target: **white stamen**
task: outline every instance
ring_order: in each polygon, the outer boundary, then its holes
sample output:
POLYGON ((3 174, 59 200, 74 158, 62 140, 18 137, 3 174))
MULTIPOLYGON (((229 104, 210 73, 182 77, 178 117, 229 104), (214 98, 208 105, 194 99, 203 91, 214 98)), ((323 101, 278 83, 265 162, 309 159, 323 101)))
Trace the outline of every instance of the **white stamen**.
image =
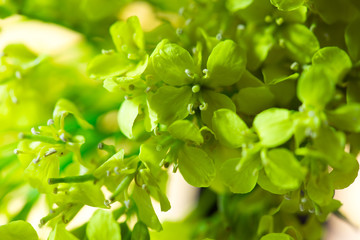
POLYGON ((35 131, 37 130, 33 127, 32 129, 31 127, 31 131, 33 135, 38 135, 41 133, 39 131, 35 131))
POLYGON ((49 119, 47 122, 48 127, 49 126, 54 124, 54 120, 53 119, 49 119))
POLYGON ((53 149, 50 149, 46 152, 44 156, 46 157, 51 155, 57 152, 57 150, 52 148, 53 149))
POLYGON ((65 134, 63 133, 58 137, 64 142, 66 142, 65 134))

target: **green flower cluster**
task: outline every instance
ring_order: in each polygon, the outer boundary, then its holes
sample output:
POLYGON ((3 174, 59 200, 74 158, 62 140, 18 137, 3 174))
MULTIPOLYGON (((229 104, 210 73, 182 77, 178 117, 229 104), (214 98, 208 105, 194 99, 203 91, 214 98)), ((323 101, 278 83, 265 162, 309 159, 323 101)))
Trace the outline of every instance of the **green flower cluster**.
MULTIPOLYGON (((144 32, 136 16, 111 24, 110 34, 114 47, 108 47, 90 61, 86 70, 89 77, 101 81, 107 92, 95 95, 91 102, 101 106, 92 110, 91 103, 86 107, 96 120, 82 115, 75 104, 63 98, 56 102, 52 117, 46 125, 31 129, 31 133, 20 133, 21 140, 15 151, 22 165, 27 182, 39 192, 45 194, 52 209, 41 221, 41 225, 47 224, 53 228, 49 239, 151 239, 240 239, 283 240, 320 239, 322 235, 322 224, 331 213, 341 214, 338 210, 342 203, 333 198, 335 190, 348 187, 357 177, 359 165, 356 159, 360 149, 360 5, 357 0, 216 0, 212 1, 198 0, 178 1, 148 0, 158 15, 171 12, 180 22, 171 24, 171 17, 165 17, 160 25, 148 32, 144 32), (148 228, 161 232, 163 228, 153 208, 151 197, 160 203, 161 211, 168 211, 171 207, 165 191, 170 168, 174 172, 179 171, 188 184, 202 189, 196 209, 183 221, 164 225, 163 233, 149 232, 148 228), (112 212, 97 210, 87 224, 69 233, 65 228, 84 205, 110 209, 114 202, 120 202, 122 206, 112 212), (108 113, 118 106, 117 123, 120 129, 104 134, 99 129, 99 115, 108 113), (179 236, 174 236, 173 229, 181 229, 179 236), (110 139, 116 139, 110 145, 103 142, 110 139), (122 216, 127 219, 118 224, 117 220, 122 216), (126 147, 120 148, 116 141, 123 143, 126 147), (111 193, 105 198, 104 188, 111 193), (130 227, 135 218, 136 226, 130 227)), ((6 91, 0 106, 0 113, 14 106, 18 90, 30 94, 20 87, 23 75, 33 75, 48 59, 37 56, 21 45, 10 45, 4 51, 1 61, 0 91, 6 91)), ((80 29, 93 21, 95 26, 111 18, 122 5, 111 0, 103 8, 100 0, 83 0, 80 10, 88 12, 80 29), (96 8, 100 11, 99 16, 91 14, 96 8)), ((37 239, 36 233, 25 221, 15 221, 0 227, 0 236, 7 240, 13 240, 13 229, 22 229, 30 239, 37 239)), ((22 4, 11 3, 2 7, 2 12, 25 8, 22 4)), ((93 98, 90 94, 73 94, 81 99, 93 98)), ((84 32, 90 37, 99 31, 84 32)))

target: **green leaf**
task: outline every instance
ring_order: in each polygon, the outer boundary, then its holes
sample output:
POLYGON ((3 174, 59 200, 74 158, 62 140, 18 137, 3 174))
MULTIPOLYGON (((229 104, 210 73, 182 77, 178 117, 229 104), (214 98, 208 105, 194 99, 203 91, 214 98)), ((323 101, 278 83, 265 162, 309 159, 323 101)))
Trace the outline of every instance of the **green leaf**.
POLYGON ((55 227, 50 233, 48 240, 78 240, 78 238, 77 238, 72 234, 65 229, 65 225, 61 223, 57 223, 55 227))
POLYGON ((238 148, 245 144, 250 142, 254 138, 253 134, 249 130, 245 122, 234 112, 228 109, 220 109, 214 112, 213 121, 212 126, 213 124, 213 130, 216 136, 220 143, 228 147, 234 148, 238 148))
POLYGON ((234 12, 238 11, 238 10, 247 8, 251 3, 252 5, 253 0, 227 0, 226 2, 226 6, 229 11, 234 12))
POLYGON ((291 11, 296 9, 303 5, 304 1, 305 0, 270 0, 271 3, 280 10, 285 11, 291 11))
POLYGON ((108 78, 119 76, 124 74, 134 67, 135 65, 127 59, 125 55, 117 53, 112 53, 110 54, 102 54, 97 56, 88 64, 87 69, 87 73, 90 77, 95 78, 103 79, 108 78))
POLYGON ((229 187, 231 192, 236 193, 243 193, 241 194, 247 193, 253 190, 256 185, 258 177, 258 171, 261 166, 260 160, 258 156, 251 155, 246 157, 230 159, 224 162, 219 171, 220 177, 226 186, 227 185, 229 187), (238 170, 236 169, 240 163, 240 167, 238 170))
POLYGON ((133 132, 133 127, 136 119, 139 113, 140 103, 136 100, 138 99, 133 99, 129 100, 124 100, 124 101, 121 105, 120 109, 118 113, 118 123, 121 131, 127 138, 131 139, 134 137, 133 132))
POLYGON ((336 109, 337 110, 327 112, 327 114, 328 120, 330 124, 338 129, 343 131, 354 132, 360 132, 360 104, 353 103, 351 104, 344 105, 336 109))
POLYGON ((196 67, 193 59, 188 51, 176 44, 172 44, 167 42, 167 40, 164 40, 158 44, 156 48, 153 52, 150 57, 150 61, 152 65, 154 71, 157 77, 167 84, 174 86, 181 86, 195 82, 192 76, 196 77, 195 74, 200 77, 199 71, 196 67))
POLYGON ((167 129, 170 134, 175 138, 181 140, 185 142, 187 141, 191 141, 197 144, 202 144, 204 140, 202 136, 198 127, 193 123, 187 120, 178 120, 171 124, 167 129))
POLYGON ((345 37, 346 45, 349 53, 352 59, 356 62, 358 62, 360 59, 360 34, 358 30, 360 26, 360 18, 357 19, 349 24, 350 25, 346 28, 345 37))
POLYGON ((286 109, 279 109, 273 108, 264 111, 257 115, 254 120, 253 125, 254 129, 258 134, 262 145, 266 147, 275 147, 285 143, 291 138, 294 132, 294 126, 290 111, 286 109))
POLYGON ((290 235, 283 233, 270 233, 266 235, 261 238, 260 240, 294 240, 290 235))
POLYGON ((313 66, 303 72, 298 82, 297 93, 299 100, 303 102, 306 106, 310 106, 315 107, 321 110, 325 107, 328 102, 332 99, 334 91, 334 82, 332 77, 329 72, 325 69, 321 67, 317 67, 313 66))
POLYGON ((115 45, 118 52, 128 54, 136 54, 139 49, 141 50, 144 49, 144 35, 142 30, 140 24, 139 20, 137 16, 133 16, 128 18, 126 22, 122 21, 117 22, 111 26, 110 31, 112 39, 115 45))
POLYGON ((354 182, 354 181, 358 175, 359 168, 359 164, 356 158, 352 155, 345 153, 344 154, 342 160, 341 158, 342 167, 340 168, 336 168, 332 170, 329 176, 329 178, 332 188, 337 189, 343 189, 347 187, 354 182))
POLYGON ((188 105, 192 97, 192 92, 190 87, 186 86, 180 87, 178 88, 170 86, 162 86, 154 93, 149 93, 148 97, 149 105, 151 109, 157 116, 157 123, 170 124, 174 121, 184 119, 189 113, 188 109, 188 105))
POLYGON ((351 60, 345 51, 337 47, 326 47, 321 49, 315 53, 312 59, 312 64, 318 67, 321 67, 326 68, 329 73, 331 73, 332 77, 334 78, 336 83, 338 83, 342 81, 347 73, 351 70, 352 66, 352 64, 351 60))
POLYGON ((213 161, 202 149, 184 145, 180 150, 178 154, 179 168, 180 171, 185 180, 191 185, 197 187, 208 187, 215 178, 215 166, 213 161))
POLYGON ((333 198, 334 194, 334 190, 331 186, 331 184, 328 173, 321 173, 318 175, 311 174, 309 178, 309 180, 306 185, 306 190, 308 195, 310 199, 320 206, 324 206, 329 204, 333 198))
POLYGON ((250 115, 255 115, 264 110, 273 107, 275 104, 275 100, 274 96, 270 90, 268 86, 263 86, 261 87, 250 87, 241 89, 238 94, 234 95, 233 99, 235 103, 238 110, 239 111, 245 114, 250 115))
POLYGON ((295 190, 300 186, 306 175, 306 169, 300 165, 299 161, 295 157, 292 152, 284 148, 278 148, 268 151, 269 152, 263 151, 261 153, 261 158, 264 169, 267 175, 273 184, 283 189, 290 190, 295 190))
POLYGON ((57 127, 60 127, 64 118, 69 114, 72 114, 75 118, 81 127, 85 129, 91 129, 94 127, 86 121, 78 109, 73 103, 68 100, 64 99, 59 99, 61 100, 58 100, 55 106, 55 108, 53 112, 53 119, 57 127))
POLYGON ((7 224, 3 225, 0 226, 0 233, 1 239, 6 240, 20 240, 18 239, 27 240, 37 240, 39 239, 37 234, 33 227, 32 227, 30 223, 20 220, 18 221, 14 221, 7 224))
POLYGON ((201 94, 204 100, 204 102, 208 104, 208 105, 207 109, 201 110, 201 119, 207 126, 211 128, 212 124, 212 118, 215 111, 219 109, 224 108, 228 109, 232 111, 236 111, 236 109, 235 105, 229 97, 224 94, 218 93, 214 91, 210 90, 203 90, 202 89, 201 94))
POLYGON ((246 62, 246 52, 242 49, 234 42, 231 40, 225 40, 225 41, 218 43, 212 51, 208 59, 207 64, 208 74, 209 78, 205 84, 212 87, 226 86, 230 86, 238 81, 245 70, 246 62))
POLYGON ((303 64, 310 62, 314 54, 319 48, 319 43, 316 37, 305 25, 299 24, 290 24, 283 27, 280 32, 279 38, 283 40, 284 46, 287 50, 290 56, 296 61, 303 64))
POLYGON ((114 220, 111 212, 102 210, 96 210, 92 217, 90 219, 87 225, 86 232, 86 234, 89 240, 102 240, 106 239, 113 240, 121 240, 120 227, 118 223, 114 220))
POLYGON ((146 224, 149 227, 157 231, 161 231, 162 227, 160 222, 153 208, 150 197, 149 196, 146 191, 141 188, 135 185, 134 190, 132 196, 137 206, 139 216, 140 220, 146 224))
POLYGON ((143 222, 139 221, 135 224, 135 225, 132 232, 131 239, 132 240, 150 240, 150 237, 149 232, 147 227, 143 222))

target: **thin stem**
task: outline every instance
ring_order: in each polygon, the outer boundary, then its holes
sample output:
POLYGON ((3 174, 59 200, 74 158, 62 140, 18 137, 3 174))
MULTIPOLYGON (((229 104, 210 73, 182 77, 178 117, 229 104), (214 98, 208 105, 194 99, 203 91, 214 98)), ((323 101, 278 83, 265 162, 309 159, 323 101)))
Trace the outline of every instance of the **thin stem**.
POLYGON ((49 178, 48 181, 49 184, 66 183, 78 183, 82 182, 91 181, 97 179, 91 174, 85 174, 87 175, 75 176, 70 176, 62 178, 49 178))
POLYGON ((29 139, 34 141, 38 141, 53 144, 65 144, 64 142, 60 141, 58 141, 50 137, 40 135, 36 135, 20 133, 19 136, 20 139, 29 139))
POLYGON ((114 155, 116 152, 116 148, 112 145, 108 145, 102 142, 101 142, 98 144, 98 148, 107 152, 111 155, 114 155))
POLYGON ((117 196, 126 189, 133 179, 134 178, 134 174, 129 174, 131 175, 127 175, 120 183, 117 187, 116 189, 110 198, 110 200, 111 202, 115 200, 116 196, 117 196))

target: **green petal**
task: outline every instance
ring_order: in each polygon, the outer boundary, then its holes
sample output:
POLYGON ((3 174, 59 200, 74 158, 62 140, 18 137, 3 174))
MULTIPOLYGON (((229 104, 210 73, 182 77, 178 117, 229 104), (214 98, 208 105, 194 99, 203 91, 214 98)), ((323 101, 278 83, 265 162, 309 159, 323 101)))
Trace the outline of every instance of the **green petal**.
POLYGON ((239 148, 244 144, 248 143, 252 141, 254 137, 252 133, 250 132, 248 127, 244 121, 234 112, 230 110, 226 109, 221 109, 214 112, 212 125, 217 139, 224 145, 231 148, 239 148))
POLYGON ((348 103, 352 103, 357 102, 355 103, 360 103, 360 93, 359 95, 360 89, 360 81, 349 81, 348 83, 347 81, 346 95, 346 99, 348 103))
POLYGON ((186 86, 177 88, 170 86, 163 86, 158 89, 154 94, 149 94, 148 97, 149 105, 151 109, 157 116, 157 123, 170 124, 174 121, 184 119, 189 113, 188 109, 188 105, 192 97, 192 92, 190 87, 186 86))
POLYGON ((275 106, 275 99, 273 94, 270 90, 268 86, 265 86, 261 87, 250 87, 241 89, 238 94, 234 95, 233 99, 236 105, 238 111, 247 115, 255 115, 266 109, 270 108, 274 106, 275 106))
POLYGON ((197 144, 202 144, 204 140, 202 136, 198 127, 193 123, 187 120, 180 120, 176 121, 167 128, 168 132, 175 138, 181 140, 185 142, 187 141, 191 141, 197 144))
POLYGON ((329 175, 326 173, 322 173, 316 176, 312 174, 311 174, 308 182, 306 185, 306 190, 308 195, 310 199, 320 206, 324 206, 329 204, 333 198, 334 194, 334 190, 331 186, 329 175))
POLYGON ((224 108, 228 109, 232 111, 236 111, 236 109, 235 105, 229 97, 224 94, 213 92, 215 91, 209 90, 203 90, 205 91, 201 91, 201 93, 205 103, 207 103, 207 107, 205 110, 201 110, 201 118, 204 123, 209 127, 211 128, 213 115, 216 110, 224 108))
POLYGON ((119 167, 123 164, 124 154, 124 150, 122 149, 113 155, 100 166, 94 171, 94 176, 97 178, 101 178, 106 177, 107 173, 108 170, 112 171, 115 167, 119 167))
POLYGON ((150 240, 150 237, 149 232, 147 227, 143 222, 139 221, 135 224, 135 225, 132 232, 131 236, 131 240, 150 240))
POLYGON ((167 154, 168 148, 161 147, 157 147, 160 146, 157 141, 153 138, 150 139, 150 140, 144 143, 140 146, 140 151, 139 156, 140 160, 146 163, 152 169, 158 169, 161 161, 165 158, 166 154, 167 154))
POLYGON ((351 60, 345 51, 337 47, 325 47, 316 52, 313 57, 312 62, 313 65, 317 65, 318 67, 322 67, 327 69, 327 70, 332 76, 335 80, 336 84, 342 81, 346 74, 350 71, 352 67, 352 63, 351 60))
POLYGON ((337 189, 343 189, 347 187, 354 182, 354 181, 358 175, 359 168, 359 164, 356 158, 352 155, 345 153, 341 161, 342 163, 342 168, 338 169, 333 169, 330 174, 329 178, 332 188, 337 189))
POLYGON ((341 168, 342 164, 341 162, 341 158, 342 158, 345 146, 345 136, 342 132, 338 132, 333 129, 329 127, 321 127, 318 131, 316 136, 313 141, 315 149, 320 152, 322 156, 328 163, 328 164, 334 168, 341 168))
POLYGON ((78 240, 78 238, 77 238, 72 234, 65 229, 65 225, 61 223, 57 223, 55 227, 50 233, 48 240, 78 240))
POLYGON ((59 159, 57 156, 51 155, 46 157, 42 157, 39 162, 36 162, 32 161, 29 165, 24 171, 25 177, 32 187, 37 188, 40 192, 44 193, 52 191, 54 187, 48 184, 48 179, 51 178, 58 177, 59 175, 60 168, 59 163, 59 159))
POLYGON ((133 17, 128 18, 126 22, 124 21, 117 22, 111 26, 110 31, 113 41, 118 51, 118 52, 122 52, 126 54, 131 53, 136 53, 140 49, 144 49, 144 35, 140 25, 139 19, 135 16, 131 16, 133 17))
MULTIPOLYGON (((245 33, 244 38, 246 42, 247 52, 247 68, 252 71, 256 70, 267 57, 270 51, 276 42, 275 41, 274 36, 275 26, 273 25, 265 26, 261 25, 249 24, 248 28, 247 28, 245 33)), ((261 16, 263 22, 265 16, 261 16)), ((258 9, 254 9, 255 12, 260 10, 258 9)), ((270 7, 272 8, 268 0, 270 7)))
MULTIPOLYGON (((105 198, 101 190, 99 184, 98 186, 91 182, 86 182, 88 183, 78 183, 73 187, 71 187, 67 194, 63 194, 63 202, 70 203, 76 203, 83 204, 94 207, 99 207, 103 208, 107 207, 104 204, 105 198)), ((54 200, 57 202, 61 202, 60 193, 57 193, 60 195, 54 200)))
POLYGON ((149 196, 146 191, 141 188, 135 185, 134 190, 132 196, 135 202, 137 207, 140 220, 146 224, 149 227, 157 231, 161 231, 162 227, 160 222, 156 214, 152 205, 151 200, 149 196))
POLYGON ((257 231, 257 235, 260 236, 264 235, 265 233, 269 233, 273 232, 274 220, 273 216, 271 215, 263 215, 260 220, 259 225, 257 231))
POLYGON ((285 190, 280 187, 277 186, 273 184, 269 178, 266 174, 264 170, 260 170, 258 176, 258 183, 260 187, 266 191, 267 191, 274 194, 281 195, 282 195, 288 192, 288 190, 285 190))
POLYGON ((7 224, 3 225, 0 226, 0 233, 1 239, 6 240, 20 240, 18 239, 25 240, 37 240, 39 239, 37 234, 33 227, 32 227, 30 223, 20 220, 18 221, 14 221, 7 224))
POLYGON ((296 9, 303 5, 304 1, 305 0, 270 0, 272 4, 280 10, 285 11, 291 11, 296 9))
POLYGON ((112 77, 119 76, 125 73, 130 69, 134 67, 134 64, 127 59, 125 55, 117 53, 114 53, 110 54, 102 54, 97 56, 88 64, 87 69, 87 73, 90 77, 95 78, 103 79, 112 77))
POLYGON ((61 121, 63 121, 63 118, 69 114, 72 114, 75 118, 81 127, 87 129, 91 129, 94 127, 85 120, 80 112, 74 104, 68 100, 65 99, 61 99, 57 101, 55 108, 53 112, 53 119, 55 123, 55 124, 58 128, 61 125, 61 121))
POLYGON ((262 237, 261 238, 260 240, 293 240, 295 239, 290 236, 290 235, 283 233, 270 233, 262 237))
POLYGON ((25 70, 35 66, 39 64, 41 59, 40 57, 38 58, 36 54, 29 50, 25 45, 21 44, 8 44, 3 50, 3 55, 7 64, 14 65, 20 67, 20 68, 25 70))
POLYGON ((310 62, 314 54, 319 48, 319 43, 315 35, 305 26, 301 24, 290 24, 285 26, 281 29, 279 38, 283 40, 284 46, 288 51, 290 55, 294 60, 304 64, 310 62))
POLYGON ((192 57, 191 56, 188 51, 176 44, 167 43, 167 40, 164 40, 158 44, 156 48, 150 56, 150 60, 154 71, 157 77, 167 84, 175 86, 180 86, 192 83, 195 80, 191 77, 196 75, 200 76, 199 71, 196 67, 192 57))
POLYGON ((133 134, 133 127, 136 119, 139 113, 139 110, 141 102, 138 101, 138 99, 131 99, 129 100, 124 100, 124 101, 121 105, 120 109, 118 113, 118 123, 121 131, 127 138, 131 139, 134 137, 133 134))
POLYGON ((282 18, 284 22, 289 23, 305 23, 307 19, 308 12, 308 8, 304 5, 299 7, 294 10, 290 11, 283 11, 279 10, 274 12, 273 17, 275 19, 282 18))
POLYGON ((102 210, 97 210, 93 215, 87 224, 86 233, 87 236, 89 240, 102 240, 106 239, 113 240, 121 240, 120 228, 119 224, 115 221, 111 212, 102 210))
POLYGON ((285 68, 279 64, 273 65, 268 65, 261 69, 264 77, 264 80, 265 84, 270 85, 274 85, 281 82, 289 80, 297 79, 300 76, 298 75, 300 74, 296 73, 291 74, 291 72, 290 68, 288 69, 285 68))
POLYGON ((348 51, 352 59, 356 62, 358 62, 360 59, 360 35, 359 31, 360 25, 360 18, 358 18, 349 25, 346 29, 345 35, 345 39, 348 51))
POLYGON ((227 0, 226 2, 226 6, 229 11, 234 12, 235 12, 241 9, 247 8, 253 1, 254 0, 227 0))
POLYGON ((210 55, 207 62, 207 66, 209 79, 206 84, 212 87, 225 86, 230 86, 238 81, 245 70, 246 62, 246 52, 242 49, 234 42, 231 40, 226 40, 221 42, 215 46, 210 55))
POLYGON ((335 88, 334 83, 335 82, 332 77, 326 69, 319 67, 313 66, 303 72, 298 82, 297 93, 299 100, 303 102, 306 106, 310 106, 315 107, 319 109, 323 109, 330 100, 332 99, 335 88))
POLYGON ((290 139, 294 132, 294 126, 290 111, 286 109, 279 109, 273 108, 264 111, 257 115, 254 120, 253 125, 255 130, 259 135, 262 145, 266 147, 273 147, 278 146, 285 143, 290 139))
POLYGON ((324 22, 328 24, 332 24, 338 22, 343 22, 347 23, 352 21, 353 20, 358 16, 359 12, 358 8, 356 7, 354 3, 351 3, 351 0, 332 1, 324 0, 318 0, 311 2, 314 4, 313 6, 324 22))
POLYGON ((350 104, 344 105, 336 109, 337 110, 327 112, 327 114, 328 120, 330 124, 338 129, 343 131, 354 132, 360 132, 360 104, 352 103, 354 104, 350 104))
POLYGON ((179 164, 179 169, 182 175, 187 182, 191 185, 197 187, 208 187, 211 183, 215 177, 215 166, 213 160, 201 149, 185 145, 179 152, 178 158, 179 164))
POLYGON ((224 184, 228 186, 233 193, 243 193, 241 194, 247 193, 253 190, 256 185, 258 178, 258 170, 261 165, 260 159, 256 156, 253 155, 248 157, 242 158, 238 158, 230 159, 224 162, 220 169, 220 177, 224 183, 224 184), (237 170, 239 162, 241 167, 237 170))
POLYGON ((284 148, 279 148, 268 151, 269 152, 262 151, 261 156, 262 163, 265 171, 272 183, 280 188, 288 190, 295 190, 300 186, 306 175, 306 169, 300 165, 299 161, 295 157, 292 152, 284 148))

